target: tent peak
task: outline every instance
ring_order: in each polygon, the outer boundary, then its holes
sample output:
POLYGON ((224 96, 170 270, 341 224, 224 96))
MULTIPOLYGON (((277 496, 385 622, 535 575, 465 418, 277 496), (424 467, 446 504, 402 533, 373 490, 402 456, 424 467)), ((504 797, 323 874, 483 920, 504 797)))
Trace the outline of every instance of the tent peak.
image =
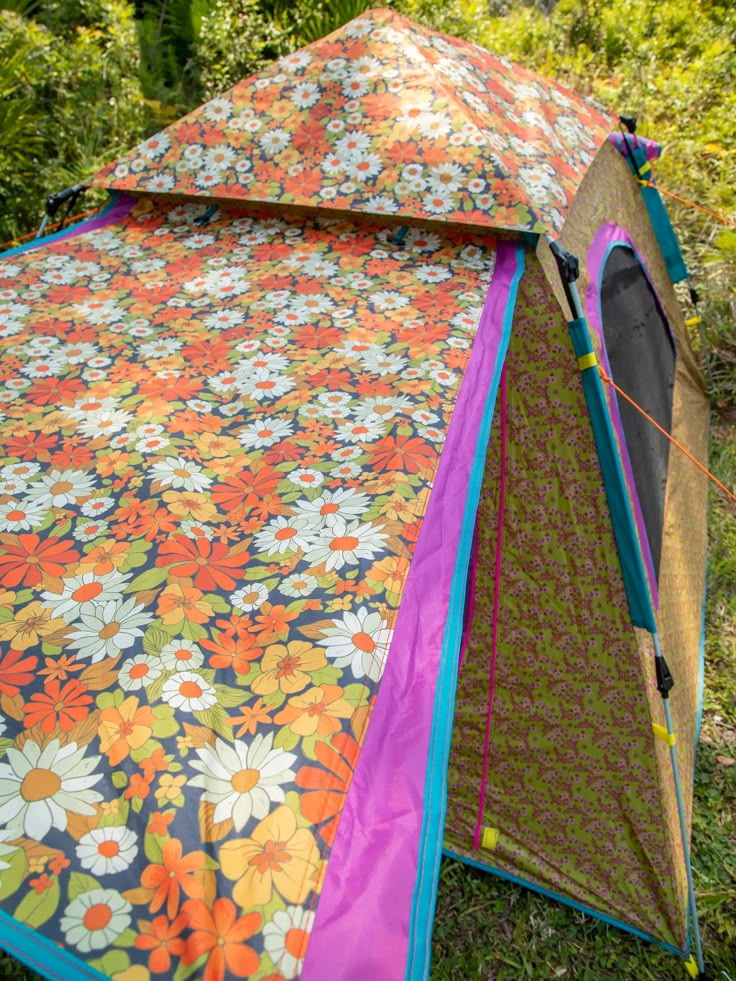
POLYGON ((141 193, 168 194, 355 212, 531 231, 559 228, 590 161, 611 130, 612 120, 588 101, 470 43, 439 34, 383 7, 366 12, 325 38, 284 57, 167 128, 97 174, 93 184, 141 193))

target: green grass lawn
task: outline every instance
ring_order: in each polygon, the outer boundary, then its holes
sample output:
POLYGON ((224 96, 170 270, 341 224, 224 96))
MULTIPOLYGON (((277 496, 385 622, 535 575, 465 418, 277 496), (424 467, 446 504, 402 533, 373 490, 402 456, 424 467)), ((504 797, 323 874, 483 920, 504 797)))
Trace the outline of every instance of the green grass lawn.
MULTIPOLYGON (((445 859, 442 866, 434 931, 432 981, 475 979, 510 981, 564 978, 579 981, 665 981, 688 978, 679 959, 603 923, 519 887, 445 859)), ((707 967, 711 981, 736 981, 736 508, 715 491, 711 497, 709 579, 706 652, 706 688, 702 735, 698 754, 692 850, 695 880, 707 967)), ((722 428, 714 433, 713 467, 726 486, 736 487, 736 427, 722 428)), ((0 953, 0 981, 35 981, 37 975, 0 953)))

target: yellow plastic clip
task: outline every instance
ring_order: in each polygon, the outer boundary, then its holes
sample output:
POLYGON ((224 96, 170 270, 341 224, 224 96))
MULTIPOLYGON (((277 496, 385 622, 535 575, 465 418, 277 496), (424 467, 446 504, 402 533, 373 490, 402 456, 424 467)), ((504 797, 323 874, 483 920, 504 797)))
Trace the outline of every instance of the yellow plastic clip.
POLYGON ((595 353, 591 352, 583 355, 577 359, 579 368, 582 371, 597 366, 598 362, 595 353))
POLYGON ((497 828, 484 827, 481 842, 481 847, 487 850, 495 850, 498 842, 500 832, 497 828))
POLYGON ((676 741, 674 733, 669 733, 665 727, 652 723, 652 728, 655 735, 664 741, 670 746, 674 746, 676 741))
POLYGON ((651 173, 651 166, 647 160, 642 166, 638 168, 638 173, 644 178, 646 174, 651 173))
POLYGON ((695 316, 685 320, 685 325, 689 327, 694 326, 702 322, 702 318, 699 316, 695 316))
POLYGON ((689 960, 685 962, 685 967, 690 977, 695 978, 699 977, 699 969, 697 963, 692 955, 689 960))

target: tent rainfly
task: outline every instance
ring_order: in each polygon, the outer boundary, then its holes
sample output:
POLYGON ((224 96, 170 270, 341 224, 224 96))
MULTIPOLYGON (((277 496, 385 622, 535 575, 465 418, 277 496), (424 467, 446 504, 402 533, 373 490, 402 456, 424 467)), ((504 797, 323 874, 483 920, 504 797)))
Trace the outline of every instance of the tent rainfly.
POLYGON ((420 980, 428 975, 434 902, 442 851, 603 918, 702 967, 689 859, 694 754, 699 720, 706 489, 704 477, 608 383, 609 378, 700 459, 706 455, 707 403, 672 282, 687 275, 657 190, 640 184, 659 148, 629 133, 587 100, 464 41, 444 37, 386 10, 373 10, 209 102, 94 176, 113 198, 97 218, 0 258, 0 714, 0 945, 51 979, 420 980))

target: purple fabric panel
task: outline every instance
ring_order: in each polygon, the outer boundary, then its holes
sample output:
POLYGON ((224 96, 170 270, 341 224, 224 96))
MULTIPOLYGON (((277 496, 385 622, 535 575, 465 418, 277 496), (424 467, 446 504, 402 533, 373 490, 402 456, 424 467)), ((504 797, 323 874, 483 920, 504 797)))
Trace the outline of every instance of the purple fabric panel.
MULTIPOLYGON (((604 264, 611 246, 615 243, 630 247, 641 264, 656 296, 649 272, 629 233, 614 223, 607 223, 599 228, 587 253, 586 259, 589 282, 586 293, 586 313, 588 321, 595 330, 599 338, 603 362, 607 374, 611 375, 600 312, 600 284, 604 264)), ((654 607, 658 609, 659 603, 657 579, 649 546, 648 538, 624 434, 616 396, 609 393, 608 403, 612 421, 619 440, 623 468, 634 506, 634 514, 654 607)))
MULTIPOLYGON (((659 158, 662 153, 662 145, 655 141, 633 134, 627 134, 627 138, 630 145, 636 148, 645 150, 646 160, 651 161, 659 158)), ((614 132, 609 135, 609 140, 616 148, 620 152, 625 155, 627 151, 624 142, 623 134, 619 132, 614 132)))
POLYGON ((514 243, 499 243, 496 266, 412 561, 379 694, 340 821, 302 973, 302 981, 398 981, 405 977, 410 923, 424 813, 424 796, 435 694, 452 583, 465 508, 468 482, 490 383, 503 335, 503 324, 517 263, 514 243))
POLYGON ((128 214, 137 199, 132 196, 120 196, 112 205, 96 216, 87 221, 83 221, 65 230, 34 241, 28 244, 22 251, 29 251, 33 249, 47 246, 82 234, 86 234, 96 229, 118 222, 128 214))
POLYGON ((476 582, 478 561, 477 557, 478 543, 478 525, 476 519, 476 524, 473 539, 472 551, 466 593, 466 602, 464 614, 464 620, 459 659, 459 664, 462 665, 469 640, 475 603, 475 586, 476 582))

